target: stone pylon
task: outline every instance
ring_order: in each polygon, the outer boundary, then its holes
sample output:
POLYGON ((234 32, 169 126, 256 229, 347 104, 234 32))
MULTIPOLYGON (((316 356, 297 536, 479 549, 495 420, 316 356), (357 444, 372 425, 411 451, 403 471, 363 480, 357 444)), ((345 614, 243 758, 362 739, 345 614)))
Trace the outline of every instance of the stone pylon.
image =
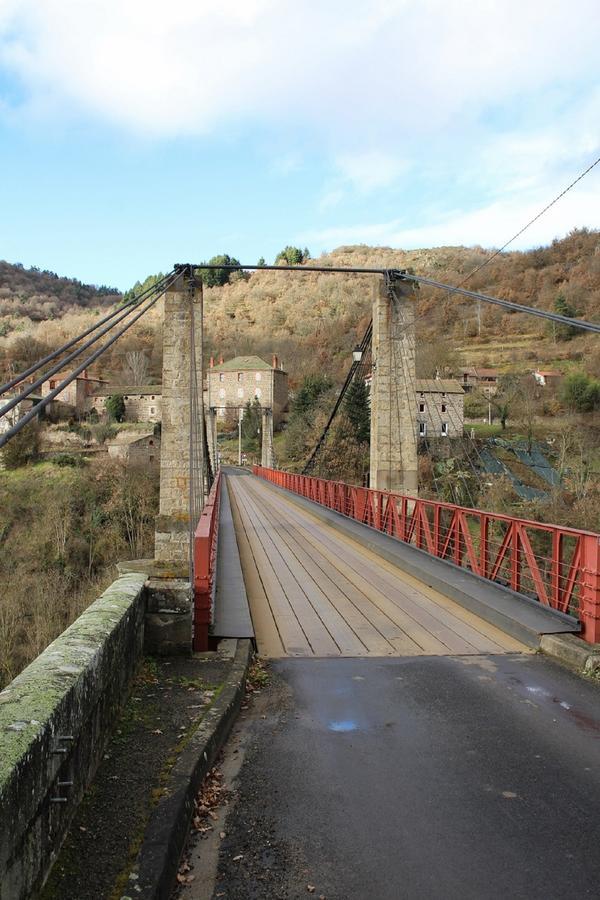
POLYGON ((265 408, 262 411, 262 431, 261 454, 261 466, 268 468, 273 468, 273 417, 271 409, 265 408))
POLYGON ((155 533, 155 557, 157 561, 179 563, 188 562, 190 541, 190 492, 193 481, 196 500, 192 516, 196 518, 203 506, 203 443, 201 426, 203 411, 202 378, 202 283, 191 290, 188 276, 181 274, 166 291, 164 306, 162 404, 160 483, 160 504, 155 533), (196 380, 192 376, 191 358, 192 346, 192 320, 194 325, 196 380), (192 430, 192 407, 189 398, 195 396, 195 426, 192 430))
POLYGON ((398 277, 388 276, 376 287, 373 302, 373 329, 372 342, 373 372, 371 386, 370 486, 376 489, 393 491, 416 496, 418 491, 417 464, 417 421, 415 379, 415 299, 412 285, 398 277))

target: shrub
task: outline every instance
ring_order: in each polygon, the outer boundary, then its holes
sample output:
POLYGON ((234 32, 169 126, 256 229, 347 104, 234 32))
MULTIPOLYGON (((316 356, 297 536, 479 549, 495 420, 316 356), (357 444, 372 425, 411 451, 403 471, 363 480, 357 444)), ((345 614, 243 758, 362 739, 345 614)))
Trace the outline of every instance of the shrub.
POLYGON ((563 400, 569 408, 578 412, 589 412, 600 407, 600 381, 591 378, 584 373, 578 372, 568 375, 564 382, 561 395, 563 400))
POLYGON ((80 467, 86 464, 82 456, 68 453, 57 453, 50 458, 50 461, 56 465, 63 467, 80 467))
POLYGON ((39 430, 39 426, 37 422, 31 422, 20 430, 14 437, 7 442, 2 451, 2 457, 4 464, 7 469, 15 469, 33 463, 39 459, 40 436, 39 430))

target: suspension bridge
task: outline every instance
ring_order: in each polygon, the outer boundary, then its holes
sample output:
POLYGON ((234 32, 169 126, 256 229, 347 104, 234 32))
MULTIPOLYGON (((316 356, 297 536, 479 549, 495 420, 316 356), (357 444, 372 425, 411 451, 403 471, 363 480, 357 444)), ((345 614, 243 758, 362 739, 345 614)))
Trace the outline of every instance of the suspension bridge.
MULTIPOLYGON (((164 635, 173 627, 189 652, 206 652, 224 638, 253 639, 261 655, 287 666, 339 660, 473 658, 481 667, 481 659, 528 659, 546 635, 568 635, 583 646, 600 643, 600 534, 419 496, 415 338, 417 323, 415 285, 419 284, 592 333, 600 333, 600 326, 395 270, 272 266, 301 276, 316 271, 350 274, 371 279, 372 318, 321 436, 299 474, 274 469, 270 410, 263 410, 261 461, 251 472, 240 468, 220 469, 214 409, 205 409, 203 388, 204 360, 203 296, 200 265, 179 264, 159 282, 0 387, 0 416, 13 417, 0 439, 0 448, 15 436, 80 373, 98 359, 163 297, 164 307, 160 508, 156 523, 154 560, 140 561, 137 569, 165 597, 175 582, 189 584, 188 607, 163 615, 164 635), (315 477, 313 472, 351 383, 370 375, 370 460, 369 487, 315 477), (21 414, 23 404, 50 375, 63 371, 68 363, 75 367, 33 408, 21 414)), ((347 701, 353 722, 361 702, 357 692, 347 701)), ((329 688, 317 677, 313 702, 329 688)), ((361 668, 348 677, 363 679, 372 676, 361 668)), ((331 711, 340 707, 339 697, 330 696, 331 711)), ((381 889, 377 896, 400 896, 381 889)))

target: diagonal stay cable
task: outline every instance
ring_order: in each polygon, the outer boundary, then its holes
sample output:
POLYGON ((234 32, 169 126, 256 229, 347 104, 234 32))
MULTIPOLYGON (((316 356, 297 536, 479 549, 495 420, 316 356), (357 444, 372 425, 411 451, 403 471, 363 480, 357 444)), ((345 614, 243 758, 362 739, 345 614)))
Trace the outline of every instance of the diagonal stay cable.
MULTIPOLYGON (((13 425, 10 429, 0 436, 0 449, 25 426, 30 422, 50 403, 86 368, 97 359, 111 346, 151 308, 158 302, 162 293, 156 293, 147 303, 131 320, 114 334, 99 348, 76 367, 63 381, 13 425)), ((173 280, 177 277, 177 273, 173 273, 173 280)))
MULTIPOLYGON (((27 369, 0 386, 0 395, 6 393, 25 379, 56 358, 112 319, 120 315, 125 308, 135 307, 147 297, 158 289, 170 278, 172 273, 169 273, 161 278, 158 282, 145 290, 101 319, 88 329, 34 363, 27 369)), ((60 365, 64 365, 67 360, 62 360, 60 365)))

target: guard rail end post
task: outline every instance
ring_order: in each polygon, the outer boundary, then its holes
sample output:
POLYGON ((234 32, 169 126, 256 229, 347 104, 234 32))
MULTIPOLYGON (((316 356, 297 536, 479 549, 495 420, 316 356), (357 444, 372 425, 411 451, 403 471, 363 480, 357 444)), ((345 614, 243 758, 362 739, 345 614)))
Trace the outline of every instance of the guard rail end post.
POLYGON ((582 558, 581 562, 582 576, 579 617, 582 624, 582 638, 591 643, 600 643, 600 536, 593 534, 583 534, 582 539, 582 558))

